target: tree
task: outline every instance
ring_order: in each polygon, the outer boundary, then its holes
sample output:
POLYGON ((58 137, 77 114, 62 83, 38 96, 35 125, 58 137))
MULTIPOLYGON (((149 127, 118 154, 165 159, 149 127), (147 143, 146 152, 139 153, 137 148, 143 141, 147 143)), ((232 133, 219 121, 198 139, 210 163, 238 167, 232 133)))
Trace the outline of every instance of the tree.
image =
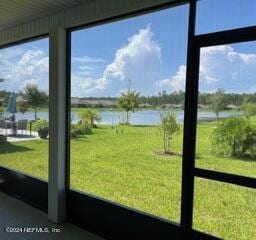
POLYGON ((256 104, 251 102, 246 102, 241 106, 243 107, 241 107, 245 117, 249 120, 252 116, 256 115, 256 104))
POLYGON ((127 92, 121 94, 121 95, 118 100, 120 107, 126 111, 126 124, 129 124, 129 113, 135 111, 135 108, 137 108, 139 104, 139 93, 133 90, 128 89, 127 92))
POLYGON ((218 122, 219 116, 219 112, 223 110, 225 110, 225 109, 227 105, 225 98, 225 95, 223 90, 219 89, 210 97, 210 103, 212 111, 216 114, 216 119, 218 122))
POLYGON ((35 113, 34 115, 36 121, 37 119, 37 111, 38 107, 40 107, 46 104, 48 99, 48 98, 47 94, 43 91, 39 90, 37 85, 31 84, 27 84, 25 88, 24 89, 24 96, 25 100, 27 100, 28 105, 34 108, 35 113))
POLYGON ((89 125, 92 129, 95 125, 94 122, 96 121, 100 121, 101 119, 99 112, 95 110, 91 109, 85 109, 81 110, 78 114, 78 115, 80 118, 83 124, 89 124, 89 125))
POLYGON ((180 128, 175 116, 172 112, 170 112, 166 114, 168 115, 161 115, 161 125, 160 127, 163 134, 163 138, 164 152, 167 153, 171 153, 171 149, 170 142, 172 138, 173 135, 178 132, 180 128))
POLYGON ((17 103, 17 105, 18 111, 22 113, 23 114, 28 111, 28 106, 27 102, 23 99, 21 100, 17 103))

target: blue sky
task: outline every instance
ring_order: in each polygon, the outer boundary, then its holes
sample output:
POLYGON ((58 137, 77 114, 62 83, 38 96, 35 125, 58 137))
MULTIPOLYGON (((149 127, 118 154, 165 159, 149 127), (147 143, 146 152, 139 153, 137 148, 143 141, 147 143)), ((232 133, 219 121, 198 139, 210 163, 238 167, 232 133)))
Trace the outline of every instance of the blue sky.
POLYGON ((200 0, 197 4, 197 25, 196 23, 197 28, 196 30, 197 34, 209 32, 212 32, 248 26, 256 25, 256 0, 200 0))
MULTIPOLYGON (((178 7, 95 27, 77 31, 72 33, 72 76, 71 80, 72 96, 86 97, 91 96, 117 96, 127 88, 127 82, 131 81, 132 87, 144 95, 151 95, 163 90, 169 92, 184 90, 186 65, 188 6, 184 5, 178 7)), ((238 44, 221 46, 202 49, 201 54, 200 79, 200 91, 212 92, 221 87, 228 92, 256 92, 256 42, 238 44)), ((0 50, 0 76, 7 80, 0 85, 2 89, 19 91, 28 83, 37 83, 43 90, 48 90, 48 38, 20 45, 6 49, 0 50)), ((196 30, 197 34, 252 25, 256 25, 256 1, 252 0, 201 0, 198 4, 197 25, 196 30)))

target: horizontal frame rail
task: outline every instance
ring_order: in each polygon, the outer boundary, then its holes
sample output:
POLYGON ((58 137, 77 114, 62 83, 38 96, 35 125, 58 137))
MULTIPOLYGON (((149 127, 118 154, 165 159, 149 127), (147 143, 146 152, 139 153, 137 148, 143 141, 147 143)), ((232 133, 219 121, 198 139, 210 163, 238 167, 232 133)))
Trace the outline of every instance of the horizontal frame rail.
POLYGON ((253 27, 247 27, 230 30, 223 31, 205 34, 196 35, 194 38, 197 44, 197 47, 206 47, 219 45, 230 44, 252 41, 256 40, 256 26, 251 26, 253 27))
POLYGON ((242 176, 234 174, 226 173, 210 170, 203 169, 199 168, 195 168, 194 171, 194 175, 201 178, 218 181, 221 182, 233 184, 241 186, 251 188, 255 188, 256 190, 256 178, 242 176))

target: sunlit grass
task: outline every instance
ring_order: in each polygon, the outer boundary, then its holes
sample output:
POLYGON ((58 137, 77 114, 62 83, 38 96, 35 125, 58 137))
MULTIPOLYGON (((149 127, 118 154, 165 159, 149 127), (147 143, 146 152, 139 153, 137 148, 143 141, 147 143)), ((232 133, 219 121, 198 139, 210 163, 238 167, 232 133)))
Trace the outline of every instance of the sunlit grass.
MULTIPOLYGON (((173 151, 178 155, 170 156, 162 156, 155 153, 163 150, 161 135, 156 127, 128 126, 120 126, 113 130, 110 126, 103 126, 93 130, 93 134, 71 140, 71 187, 82 191, 91 193, 122 204, 165 218, 178 222, 180 217, 181 173, 181 158, 178 154, 182 153, 182 132, 175 136, 171 144, 173 151)), ((197 179, 195 191, 195 209, 194 228, 215 234, 226 239, 256 239, 256 195, 255 191, 232 185, 197 179)), ((47 180, 48 170, 48 141, 39 140, 5 145, 0 146, 0 164, 47 180)), ((196 163, 198 167, 256 177, 256 161, 217 157, 211 153, 211 134, 217 123, 205 123, 198 126, 197 151, 196 163)))

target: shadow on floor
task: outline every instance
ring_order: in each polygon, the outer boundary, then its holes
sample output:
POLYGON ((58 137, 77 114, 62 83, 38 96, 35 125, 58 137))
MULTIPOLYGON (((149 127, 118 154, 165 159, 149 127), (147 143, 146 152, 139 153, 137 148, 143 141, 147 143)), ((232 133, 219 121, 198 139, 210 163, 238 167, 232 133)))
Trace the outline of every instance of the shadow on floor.
POLYGON ((32 151, 33 149, 26 147, 13 144, 9 142, 5 142, 7 143, 1 143, 0 146, 0 154, 9 153, 19 152, 32 151))

